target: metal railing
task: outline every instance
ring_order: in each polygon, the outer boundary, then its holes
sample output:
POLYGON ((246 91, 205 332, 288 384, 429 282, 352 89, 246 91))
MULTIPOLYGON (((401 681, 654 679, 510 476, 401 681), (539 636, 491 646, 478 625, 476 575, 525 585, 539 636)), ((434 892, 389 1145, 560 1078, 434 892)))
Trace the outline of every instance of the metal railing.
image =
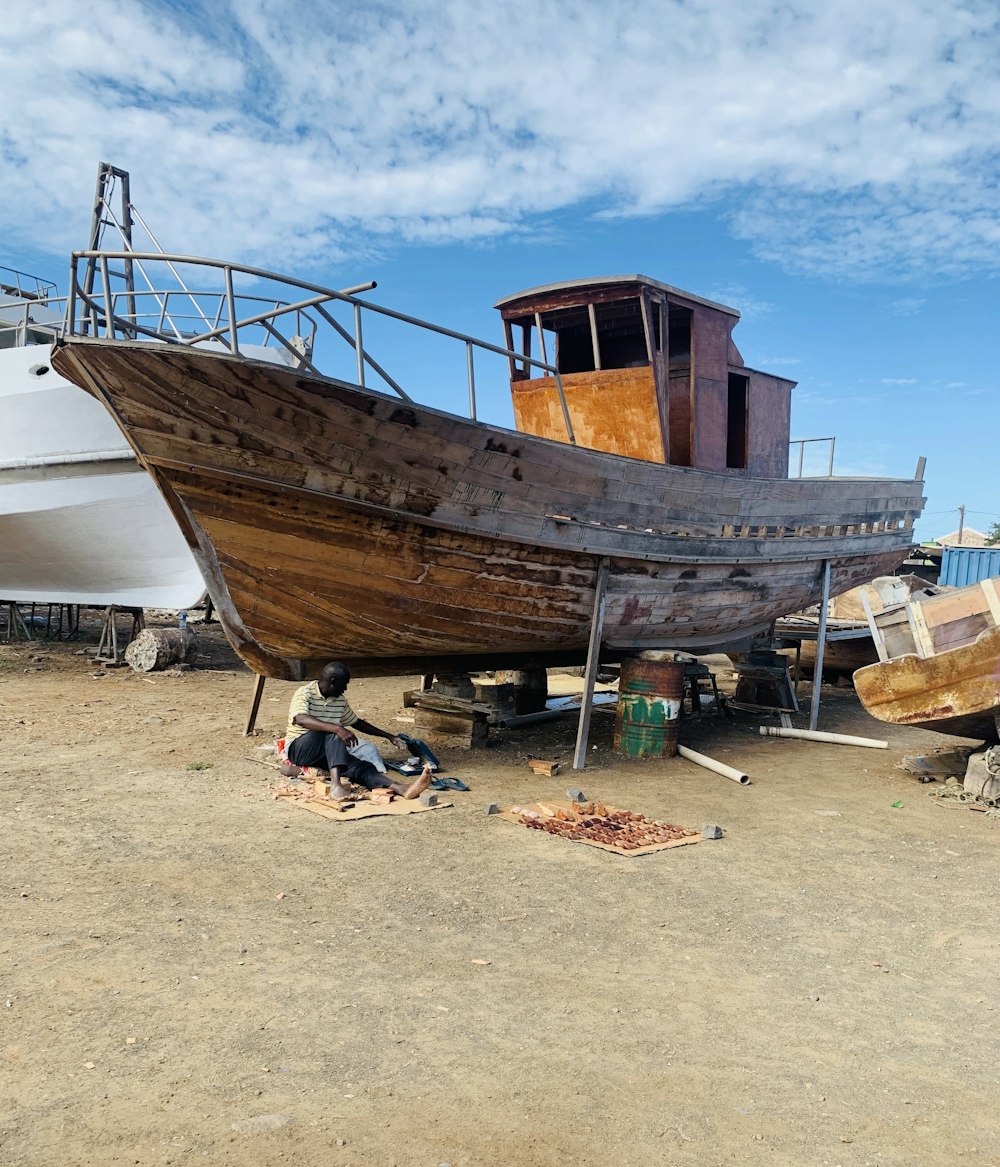
POLYGON ((9 295, 20 299, 36 301, 46 301, 52 298, 57 291, 57 285, 40 277, 5 266, 0 264, 0 295, 9 295))
POLYGON ((13 332, 13 347, 24 347, 31 343, 52 341, 62 334, 65 321, 65 307, 68 297, 50 297, 43 300, 16 298, 8 300, 0 299, 0 331, 6 338, 13 332), (50 313, 47 319, 37 319, 40 307, 50 313))
POLYGON ((338 291, 259 268, 200 257, 149 252, 90 250, 72 253, 66 333, 120 340, 153 340, 174 345, 224 347, 234 355, 247 355, 248 335, 254 345, 275 343, 286 352, 292 365, 323 376, 314 359, 320 328, 354 349, 357 384, 366 388, 366 370, 370 370, 404 401, 413 399, 364 346, 363 316, 366 312, 457 341, 465 346, 469 417, 477 419, 475 353, 480 350, 537 368, 553 376, 569 443, 576 441, 561 377, 555 365, 359 298, 358 294, 375 288, 374 281, 338 291), (186 285, 181 269, 191 267, 214 273, 218 286, 198 292, 186 285), (270 298, 238 291, 236 285, 245 281, 277 283, 289 298, 270 298), (174 286, 151 279, 146 269, 154 264, 164 264, 174 286), (339 304, 352 308, 352 320, 347 326, 332 314, 339 304), (131 278, 138 271, 149 286, 136 289, 131 278), (111 264, 126 263, 126 270, 114 269, 111 264), (128 278, 125 288, 113 285, 128 278), (187 301, 182 314, 177 307, 187 301))
POLYGON ((791 458, 791 448, 797 445, 799 449, 797 478, 803 478, 803 473, 805 447, 807 443, 830 442, 827 477, 833 477, 834 458, 836 437, 827 437, 791 440, 789 444, 791 458))

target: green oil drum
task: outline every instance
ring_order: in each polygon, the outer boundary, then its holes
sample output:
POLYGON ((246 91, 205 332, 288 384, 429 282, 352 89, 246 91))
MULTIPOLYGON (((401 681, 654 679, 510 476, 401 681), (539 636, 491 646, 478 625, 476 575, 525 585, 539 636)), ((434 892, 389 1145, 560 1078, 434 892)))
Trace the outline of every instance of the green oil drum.
POLYGON ((623 756, 634 758, 675 756, 677 752, 678 722, 681 706, 684 663, 676 660, 672 652, 647 652, 622 661, 614 735, 614 749, 623 756))

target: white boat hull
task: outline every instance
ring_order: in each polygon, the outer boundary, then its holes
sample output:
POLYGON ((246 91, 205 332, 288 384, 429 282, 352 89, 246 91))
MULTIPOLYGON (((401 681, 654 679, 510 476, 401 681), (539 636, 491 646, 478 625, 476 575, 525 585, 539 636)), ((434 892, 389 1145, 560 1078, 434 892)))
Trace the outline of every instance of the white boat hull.
POLYGON ((50 368, 48 346, 34 345, 0 350, 0 600, 181 609, 195 605, 205 594, 205 583, 174 518, 148 475, 142 470, 105 407, 50 368))

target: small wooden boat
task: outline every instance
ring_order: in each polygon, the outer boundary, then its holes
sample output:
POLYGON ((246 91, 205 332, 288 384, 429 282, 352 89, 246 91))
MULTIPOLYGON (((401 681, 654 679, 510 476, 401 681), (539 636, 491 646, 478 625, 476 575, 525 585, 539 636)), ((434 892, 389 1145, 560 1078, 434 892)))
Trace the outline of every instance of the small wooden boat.
POLYGON ((880 720, 899 725, 911 725, 947 734, 996 742, 1000 725, 1000 580, 988 579, 961 589, 947 591, 870 616, 873 635, 881 660, 854 673, 855 690, 867 711, 880 720))
POLYGON ((788 478, 790 395, 794 383, 746 367, 731 337, 737 311, 640 275, 595 279, 536 288, 499 302, 508 341, 502 348, 392 312, 350 293, 284 280, 286 304, 240 319, 239 280, 279 280, 274 274, 177 256, 133 256, 147 269, 157 260, 214 268, 221 296, 212 327, 184 333, 145 322, 95 294, 120 256, 89 251, 73 257, 100 275, 74 285, 73 327, 52 356, 57 370, 104 402, 163 493, 199 561, 220 619, 235 649, 258 674, 291 679, 312 676, 330 658, 344 659, 359 676, 583 663, 595 611, 603 610, 600 635, 604 660, 655 647, 710 651, 744 644, 780 616, 819 601, 825 562, 830 564, 831 595, 892 571, 907 555, 922 499, 922 461, 913 479, 788 478), (366 351, 360 321, 366 311, 454 338, 466 349, 471 418, 417 404, 366 351), (517 430, 477 421, 473 355, 486 351, 507 361, 517 430), (324 376, 317 367, 319 344, 300 322, 303 311, 350 343, 357 371, 353 379, 324 376), (295 358, 293 369, 246 357, 244 332, 263 324, 295 358), (383 392, 364 384, 372 371, 382 376, 383 392), (333 315, 344 307, 354 315, 353 328, 333 315))

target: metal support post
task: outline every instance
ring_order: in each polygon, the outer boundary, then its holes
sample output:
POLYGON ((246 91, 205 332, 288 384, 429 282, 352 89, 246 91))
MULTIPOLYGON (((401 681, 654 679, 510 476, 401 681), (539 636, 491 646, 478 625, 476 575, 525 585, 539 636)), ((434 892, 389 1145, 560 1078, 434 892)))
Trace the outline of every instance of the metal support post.
POLYGON ((599 563, 585 677, 573 765, 574 770, 583 770, 585 766, 594 691, 599 664, 601 639, 606 605, 606 593, 609 570, 609 558, 603 557, 599 563))
POLYGON ((830 594, 830 561, 826 559, 823 563, 822 592, 820 605, 814 673, 809 725, 809 729, 813 731, 817 730, 821 697, 823 661, 824 662, 828 606, 830 594))

